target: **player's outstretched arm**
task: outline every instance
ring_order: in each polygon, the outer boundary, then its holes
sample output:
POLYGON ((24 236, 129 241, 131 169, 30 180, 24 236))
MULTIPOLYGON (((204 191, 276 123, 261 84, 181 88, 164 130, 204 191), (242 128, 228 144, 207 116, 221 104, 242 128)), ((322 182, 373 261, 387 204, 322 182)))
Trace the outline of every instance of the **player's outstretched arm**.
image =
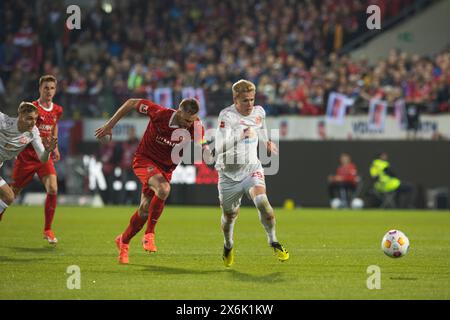
POLYGON ((106 124, 99 128, 95 130, 95 136, 98 140, 99 139, 107 135, 112 135, 112 130, 119 120, 125 116, 131 111, 136 108, 137 104, 139 103, 140 99, 128 99, 116 112, 106 123, 106 124))

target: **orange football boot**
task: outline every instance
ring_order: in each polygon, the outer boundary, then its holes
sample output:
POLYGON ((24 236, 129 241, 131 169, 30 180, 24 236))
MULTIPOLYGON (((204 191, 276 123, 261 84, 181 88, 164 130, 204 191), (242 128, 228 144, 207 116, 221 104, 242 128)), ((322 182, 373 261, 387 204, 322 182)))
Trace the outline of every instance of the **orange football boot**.
POLYGON ((145 251, 154 252, 158 251, 154 241, 155 236, 154 233, 148 233, 144 235, 142 241, 143 247, 145 251))
POLYGON ((58 241, 56 237, 55 236, 54 232, 51 230, 45 230, 43 234, 43 238, 48 241, 49 244, 57 244, 58 241))
POLYGON ((117 236, 115 241, 116 243, 116 245, 119 250, 119 255, 118 260, 120 264, 128 264, 129 262, 128 254, 129 244, 126 244, 122 243, 122 235, 118 235, 120 236, 117 236))

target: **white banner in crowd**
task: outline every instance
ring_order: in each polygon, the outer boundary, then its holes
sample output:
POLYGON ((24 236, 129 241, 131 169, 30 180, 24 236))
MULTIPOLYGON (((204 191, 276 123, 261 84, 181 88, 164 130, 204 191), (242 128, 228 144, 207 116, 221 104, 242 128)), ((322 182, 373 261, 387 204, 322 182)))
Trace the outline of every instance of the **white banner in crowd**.
POLYGON ((394 109, 395 118, 399 126, 399 127, 404 128, 406 125, 406 113, 405 100, 403 99, 399 99, 395 101, 394 105, 395 111, 394 109))
POLYGON ((327 123, 343 124, 346 115, 346 111, 348 107, 354 105, 354 100, 342 94, 335 92, 331 92, 328 99, 327 106, 326 119, 327 123))
POLYGON ((387 113, 387 102, 382 100, 372 99, 371 101, 370 99, 369 110, 369 118, 368 123, 370 131, 371 130, 383 130, 385 125, 385 121, 387 113))
POLYGON ((172 89, 167 87, 168 88, 159 88, 155 89, 154 94, 154 99, 153 99, 156 104, 163 106, 167 108, 173 108, 174 106, 173 107, 172 89))

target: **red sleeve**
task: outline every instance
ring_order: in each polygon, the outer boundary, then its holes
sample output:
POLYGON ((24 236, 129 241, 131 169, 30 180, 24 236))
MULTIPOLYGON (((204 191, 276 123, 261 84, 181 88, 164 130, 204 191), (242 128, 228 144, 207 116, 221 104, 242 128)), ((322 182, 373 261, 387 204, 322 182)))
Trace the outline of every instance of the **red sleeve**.
POLYGON ((164 107, 160 106, 149 100, 143 99, 141 99, 138 103, 136 107, 136 111, 142 114, 144 114, 150 117, 152 117, 159 111, 165 109, 164 107))

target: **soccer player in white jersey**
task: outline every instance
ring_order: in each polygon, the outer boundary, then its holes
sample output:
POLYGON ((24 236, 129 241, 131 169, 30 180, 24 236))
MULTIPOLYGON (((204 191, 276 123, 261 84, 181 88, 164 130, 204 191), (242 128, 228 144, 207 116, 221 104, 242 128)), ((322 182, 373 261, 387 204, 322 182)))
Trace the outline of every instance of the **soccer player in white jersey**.
MULTIPOLYGON (((18 109, 18 118, 12 118, 0 112, 0 168, 5 161, 15 158, 27 145, 31 143, 35 150, 41 162, 47 162, 50 157, 50 153, 56 148, 57 142, 57 138, 51 137, 45 140, 41 139, 36 123, 39 115, 37 107, 29 102, 22 102, 18 109)), ((14 193, 10 187, 0 175, 0 221, 4 212, 14 200, 14 193)))
POLYGON ((265 123, 265 110, 260 106, 255 106, 256 87, 252 82, 245 80, 240 80, 232 86, 234 104, 222 110, 219 116, 215 140, 215 146, 217 159, 215 166, 219 174, 219 181, 218 186, 220 203, 222 210, 221 224, 224 236, 224 244, 223 259, 225 267, 230 267, 234 261, 234 252, 233 233, 234 225, 238 215, 242 197, 245 193, 253 201, 259 213, 260 220, 266 232, 269 243, 280 261, 285 261, 289 259, 289 253, 277 240, 275 229, 275 216, 266 194, 264 171, 257 154, 257 149, 260 135, 269 153, 277 154, 278 150, 276 144, 267 139, 265 123))

